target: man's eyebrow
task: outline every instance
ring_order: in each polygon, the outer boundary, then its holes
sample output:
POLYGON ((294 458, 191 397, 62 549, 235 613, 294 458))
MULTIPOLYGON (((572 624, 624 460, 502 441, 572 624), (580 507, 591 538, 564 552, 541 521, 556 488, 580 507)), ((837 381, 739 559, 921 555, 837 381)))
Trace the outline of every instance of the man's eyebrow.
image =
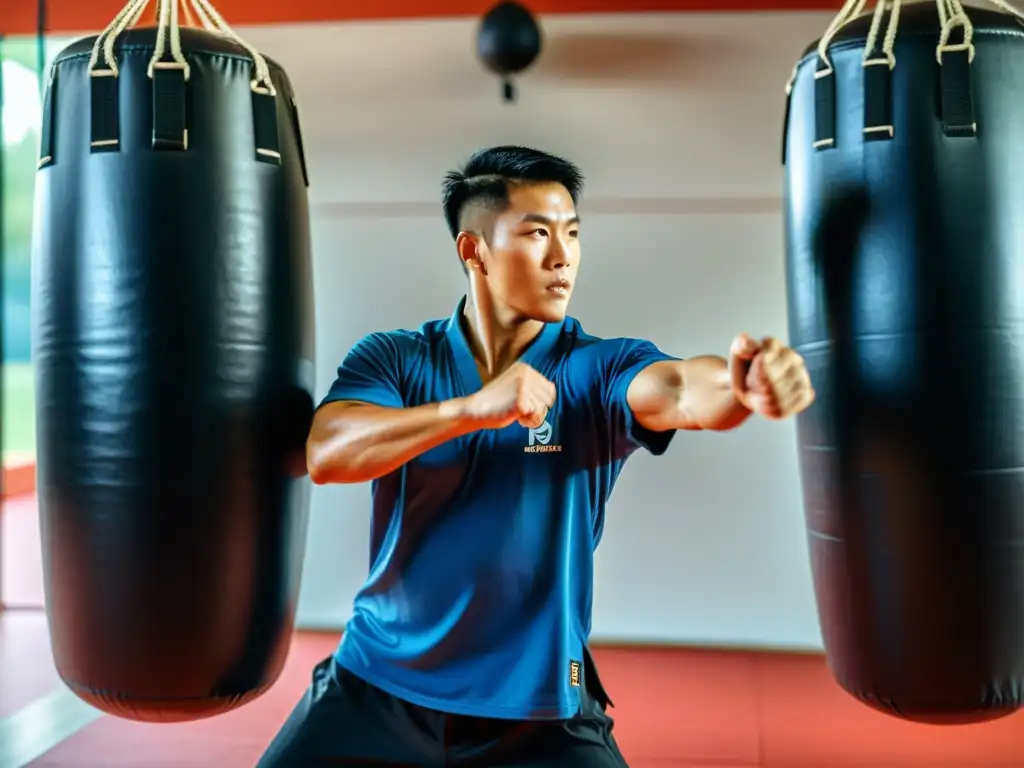
MULTIPOLYGON (((521 217, 521 222, 530 222, 544 224, 550 226, 554 226, 558 223, 553 219, 542 214, 534 213, 527 213, 521 217)), ((579 215, 574 215, 565 222, 565 224, 572 225, 578 225, 580 221, 579 215)))

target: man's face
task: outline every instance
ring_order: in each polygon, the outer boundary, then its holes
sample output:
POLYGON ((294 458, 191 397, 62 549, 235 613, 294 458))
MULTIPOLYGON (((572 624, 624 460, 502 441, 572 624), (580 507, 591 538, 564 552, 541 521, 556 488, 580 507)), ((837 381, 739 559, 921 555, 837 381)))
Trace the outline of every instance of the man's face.
POLYGON ((485 279, 492 299, 518 316, 545 322, 559 322, 564 319, 575 282, 580 259, 579 222, 572 199, 567 189, 559 183, 511 185, 509 207, 494 219, 490 239, 480 245, 478 253, 485 268, 485 279))

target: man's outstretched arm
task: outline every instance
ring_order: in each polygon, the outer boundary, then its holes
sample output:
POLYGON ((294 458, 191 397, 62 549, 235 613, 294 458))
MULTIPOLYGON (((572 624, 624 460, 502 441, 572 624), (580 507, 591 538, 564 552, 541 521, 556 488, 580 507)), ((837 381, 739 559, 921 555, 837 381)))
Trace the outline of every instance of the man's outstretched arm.
POLYGON ((682 360, 666 360, 652 363, 634 377, 627 391, 627 402, 637 424, 653 432, 676 430, 731 430, 743 423, 754 412, 773 419, 787 418, 804 410, 814 401, 814 392, 802 356, 771 337, 758 342, 743 333, 733 342, 729 359, 715 356, 703 356, 682 360))

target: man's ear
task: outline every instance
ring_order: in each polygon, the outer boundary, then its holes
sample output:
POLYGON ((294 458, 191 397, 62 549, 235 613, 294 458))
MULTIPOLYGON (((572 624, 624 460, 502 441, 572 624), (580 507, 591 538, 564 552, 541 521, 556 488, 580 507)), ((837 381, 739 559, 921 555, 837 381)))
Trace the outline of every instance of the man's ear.
POLYGON ((482 238, 478 234, 466 231, 461 231, 456 238, 456 245, 458 254, 466 271, 478 270, 486 275, 486 268, 482 256, 482 251, 486 246, 482 238))

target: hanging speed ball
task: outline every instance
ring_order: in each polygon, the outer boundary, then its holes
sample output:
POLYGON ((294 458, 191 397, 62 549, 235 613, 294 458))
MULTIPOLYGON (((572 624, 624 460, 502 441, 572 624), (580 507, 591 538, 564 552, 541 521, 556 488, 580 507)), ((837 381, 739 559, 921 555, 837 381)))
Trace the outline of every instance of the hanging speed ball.
POLYGON ((507 101, 513 101, 515 94, 510 77, 523 71, 533 64, 541 52, 542 42, 541 30, 536 20, 529 10, 515 2, 502 2, 495 6, 483 17, 478 32, 477 42, 478 56, 489 70, 503 78, 504 96, 507 101))
POLYGON ((33 303, 38 441, 38 479, 48 620, 57 670, 75 694, 107 713, 139 721, 187 721, 226 712, 256 698, 276 680, 287 654, 299 584, 310 485, 304 475, 303 448, 312 413, 313 339, 310 240, 304 163, 291 86, 284 72, 230 36, 170 26, 163 36, 168 54, 159 56, 156 29, 129 29, 110 47, 93 38, 73 43, 56 58, 47 92, 36 202, 33 303))
POLYGON ((785 141, 785 214, 791 344, 806 357, 819 402, 798 419, 799 452, 816 597, 828 663, 841 686, 865 703, 903 719, 942 724, 990 720, 1017 711, 1024 696, 1024 248, 1024 154, 1024 27, 1010 15, 968 8, 973 32, 928 4, 904 6, 900 17, 888 13, 887 2, 874 18, 854 19, 800 61, 792 84, 785 141))

